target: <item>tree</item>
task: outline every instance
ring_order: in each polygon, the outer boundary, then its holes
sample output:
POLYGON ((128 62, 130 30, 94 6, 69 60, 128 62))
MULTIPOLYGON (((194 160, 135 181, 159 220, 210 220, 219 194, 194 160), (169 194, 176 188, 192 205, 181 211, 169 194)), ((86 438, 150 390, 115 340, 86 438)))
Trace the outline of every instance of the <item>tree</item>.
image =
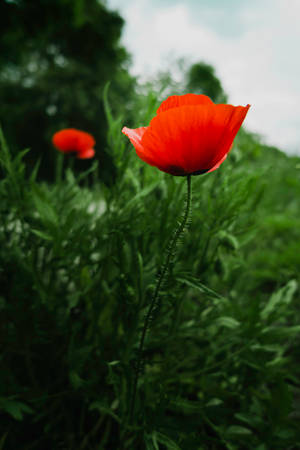
POLYGON ((55 154, 50 142, 52 133, 63 127, 75 127, 92 133, 96 139, 97 154, 101 161, 102 166, 108 163, 107 156, 103 151, 105 135, 105 119, 102 101, 103 88, 107 81, 111 81, 112 107, 125 106, 136 81, 128 75, 129 56, 119 42, 124 21, 116 12, 108 11, 102 2, 97 0, 5 0, 0 3, 0 24, 2 35, 0 46, 0 119, 7 138, 15 152, 27 147, 32 149, 26 161, 30 166, 43 153, 42 170, 43 176, 50 178, 49 165, 53 167, 55 154))
POLYGON ((220 80, 216 77, 214 68, 210 65, 203 62, 199 62, 191 66, 187 73, 186 81, 186 85, 187 91, 192 93, 199 94, 203 94, 208 96, 215 102, 219 103, 226 102, 227 97, 223 90, 220 80))

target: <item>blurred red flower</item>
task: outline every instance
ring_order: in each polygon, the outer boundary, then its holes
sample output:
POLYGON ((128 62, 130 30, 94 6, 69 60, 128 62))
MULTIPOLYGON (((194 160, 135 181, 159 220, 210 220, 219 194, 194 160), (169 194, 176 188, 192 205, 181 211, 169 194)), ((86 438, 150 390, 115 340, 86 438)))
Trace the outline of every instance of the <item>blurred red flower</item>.
POLYGON ((95 150, 93 148, 95 144, 95 140, 91 134, 72 128, 64 129, 55 133, 52 138, 52 142, 55 147, 61 152, 66 153, 76 152, 77 158, 84 159, 92 158, 95 154, 95 150))
POLYGON ((161 104, 157 111, 157 115, 152 119, 149 126, 135 129, 123 128, 122 132, 128 137, 135 148, 137 155, 145 162, 169 174, 181 176, 190 174, 195 175, 212 171, 218 168, 226 158, 234 139, 244 120, 250 106, 235 106, 223 104, 214 104, 210 98, 204 95, 187 94, 180 96, 170 96, 161 104))

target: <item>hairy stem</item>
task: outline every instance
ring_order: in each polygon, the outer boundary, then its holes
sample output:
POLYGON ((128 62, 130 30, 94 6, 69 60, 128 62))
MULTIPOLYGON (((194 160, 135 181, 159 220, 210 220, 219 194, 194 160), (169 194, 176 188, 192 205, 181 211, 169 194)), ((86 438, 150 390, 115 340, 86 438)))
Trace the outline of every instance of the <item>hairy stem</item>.
POLYGON ((142 357, 145 339, 148 329, 149 331, 152 316, 156 306, 157 306, 161 287, 168 271, 171 260, 178 241, 184 230, 188 220, 191 204, 191 175, 187 175, 187 195, 184 213, 181 221, 172 237, 168 246, 166 259, 160 271, 155 288, 147 314, 146 314, 139 345, 138 351, 137 362, 133 387, 130 410, 129 421, 131 425, 134 413, 136 394, 138 381, 141 370, 142 357))

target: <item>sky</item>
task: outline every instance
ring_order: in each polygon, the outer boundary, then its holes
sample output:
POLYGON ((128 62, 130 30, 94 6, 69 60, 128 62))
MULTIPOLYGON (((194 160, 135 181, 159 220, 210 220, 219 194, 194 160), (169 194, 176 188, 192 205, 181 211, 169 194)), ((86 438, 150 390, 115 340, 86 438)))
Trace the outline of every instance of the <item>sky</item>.
POLYGON ((184 57, 191 63, 202 61, 213 65, 231 104, 236 105, 245 105, 249 103, 251 107, 244 123, 249 131, 260 134, 265 143, 276 146, 291 154, 300 154, 300 28, 299 24, 300 10, 300 0, 107 0, 108 7, 113 10, 118 10, 126 21, 121 42, 132 56, 131 73, 144 79, 149 76, 154 76, 159 70, 172 69, 175 60, 184 57))

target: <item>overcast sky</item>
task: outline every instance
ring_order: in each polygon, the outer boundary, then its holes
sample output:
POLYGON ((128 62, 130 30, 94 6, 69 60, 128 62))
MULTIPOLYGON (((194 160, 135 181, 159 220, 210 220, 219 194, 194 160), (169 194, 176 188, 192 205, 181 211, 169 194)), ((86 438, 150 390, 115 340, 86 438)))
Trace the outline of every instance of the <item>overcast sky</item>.
POLYGON ((245 122, 246 128, 263 136, 265 142, 279 147, 291 153, 300 153, 300 0, 108 0, 107 4, 110 9, 117 9, 126 21, 122 42, 133 57, 132 73, 143 77, 170 67, 170 61, 184 56, 191 62, 204 61, 213 65, 232 104, 237 105, 252 104, 245 122))

